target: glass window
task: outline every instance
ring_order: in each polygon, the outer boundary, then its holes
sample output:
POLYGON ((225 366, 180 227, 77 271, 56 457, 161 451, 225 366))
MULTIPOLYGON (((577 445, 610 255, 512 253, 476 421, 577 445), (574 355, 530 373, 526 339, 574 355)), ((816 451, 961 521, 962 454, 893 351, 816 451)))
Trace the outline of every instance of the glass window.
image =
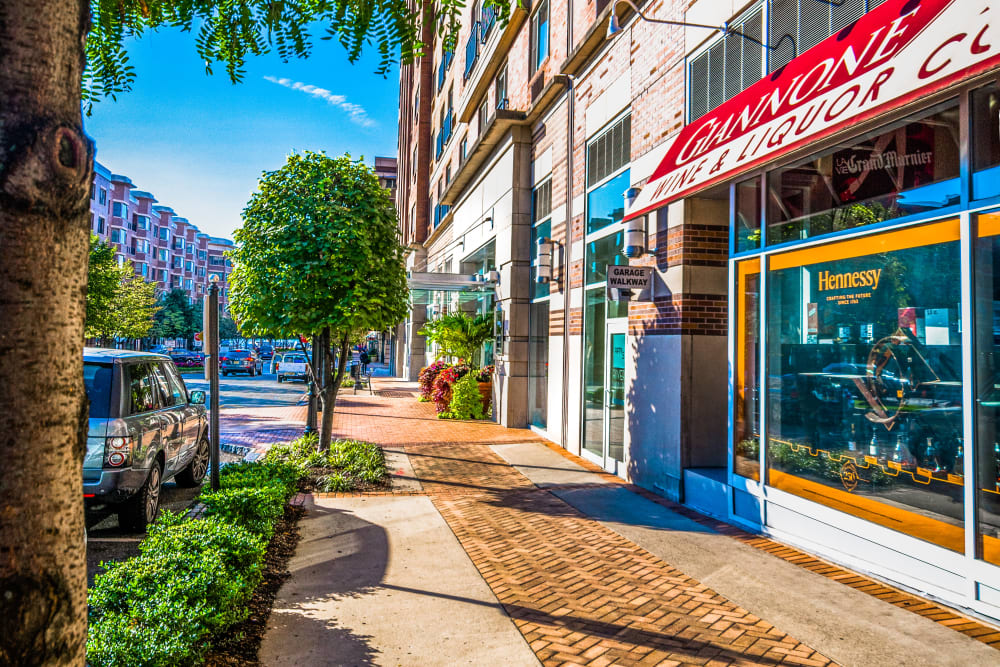
POLYGON ((100 188, 99 194, 98 201, 100 205, 105 205, 107 201, 107 190, 104 188, 100 188))
POLYGON ((159 401, 157 390, 149 364, 134 364, 125 366, 129 396, 130 414, 135 415, 156 409, 159 401))
POLYGON ((84 363, 84 377, 85 389, 89 404, 89 418, 106 418, 112 416, 111 405, 113 367, 109 364, 84 363))
POLYGON ((952 220, 772 256, 769 267, 767 307, 768 409, 767 456, 769 485, 958 552, 964 551, 963 502, 961 291, 958 220, 952 220))
POLYGON ((624 213, 624 194, 630 185, 630 171, 626 170, 603 185, 589 192, 587 196, 587 234, 596 231, 622 221, 624 213))
POLYGON ((161 398, 161 406, 165 407, 170 406, 175 404, 175 398, 165 371, 162 364, 158 363, 150 364, 153 374, 153 378, 155 383, 158 388, 159 394, 161 398))
POLYGON ((977 436, 977 485, 978 501, 979 557, 1000 566, 1000 336, 1000 213, 991 213, 978 216, 975 244, 975 320, 977 400, 976 420, 977 436))
POLYGON ((529 315, 528 359, 528 422, 539 428, 547 428, 547 379, 549 371, 548 362, 549 327, 549 301, 543 301, 530 304, 529 315))
POLYGON ((959 168, 959 112, 957 103, 949 103, 946 109, 921 115, 861 137, 830 152, 769 174, 768 243, 781 243, 877 223, 899 217, 960 203, 959 168))
POLYGON ((541 0, 531 20, 531 36, 530 73, 533 74, 541 65, 547 57, 549 48, 549 5, 548 0, 541 0))
MULTIPOLYGON (((753 259, 739 263, 737 271, 737 322, 735 403, 734 412, 735 424, 733 469, 736 474, 756 480, 760 480, 759 459, 760 425, 759 400, 760 377, 757 369, 759 357, 759 327, 760 259, 753 259)), ((787 384, 795 385, 790 377, 787 384)))
POLYGON ((740 252, 759 248, 761 239, 761 178, 757 177, 736 185, 736 251, 740 252))
POLYGON ((995 83, 973 92, 971 114, 973 123, 971 144, 972 150, 972 185, 974 199, 1000 195, 1000 87, 995 83))
POLYGON ((628 265, 628 260, 622 253, 622 246, 624 238, 624 231, 619 231, 587 244, 587 261, 585 275, 586 284, 598 283, 603 282, 607 279, 607 265, 628 265))
POLYGON ((113 204, 113 216, 123 218, 123 219, 128 217, 128 205, 122 202, 114 201, 113 204))
POLYGON ((186 386, 173 365, 169 363, 163 363, 162 370, 166 376, 169 392, 165 394, 171 396, 173 405, 178 405, 187 404, 188 398, 186 386))

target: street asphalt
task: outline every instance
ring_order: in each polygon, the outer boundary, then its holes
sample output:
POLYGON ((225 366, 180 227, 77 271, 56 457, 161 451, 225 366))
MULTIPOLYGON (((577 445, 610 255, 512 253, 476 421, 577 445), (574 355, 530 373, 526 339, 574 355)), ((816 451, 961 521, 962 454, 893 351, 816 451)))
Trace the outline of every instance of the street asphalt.
MULTIPOLYGON (((249 407, 253 408, 291 406, 304 399, 305 385, 300 382, 277 383, 275 374, 266 374, 261 376, 249 377, 240 375, 220 378, 220 408, 249 407)), ((125 531, 119 526, 117 516, 112 507, 92 509, 86 513, 88 582, 92 583, 94 574, 101 570, 100 562, 110 560, 121 560, 136 554, 143 535, 125 531)), ((160 508, 177 512, 184 511, 192 504, 200 489, 179 488, 172 481, 163 485, 160 508)), ((200 373, 182 375, 189 390, 201 389, 207 392, 209 384, 200 373)), ((240 460, 239 456, 222 452, 222 462, 240 460)))

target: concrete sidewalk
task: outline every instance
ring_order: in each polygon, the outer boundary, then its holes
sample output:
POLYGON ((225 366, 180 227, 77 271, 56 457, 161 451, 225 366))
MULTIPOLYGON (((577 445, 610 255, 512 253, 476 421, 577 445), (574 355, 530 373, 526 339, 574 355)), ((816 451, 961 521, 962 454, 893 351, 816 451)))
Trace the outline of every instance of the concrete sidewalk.
POLYGON ((293 576, 281 590, 261 654, 263 664, 357 664, 608 665, 613 664, 1000 665, 1000 634, 993 628, 760 537, 748 535, 629 486, 526 432, 481 422, 438 421, 430 405, 416 402, 411 384, 380 382, 375 396, 348 396, 339 401, 334 425, 338 435, 375 441, 393 451, 396 476, 409 482, 407 496, 358 498, 330 495, 315 499, 301 525, 304 538, 290 566, 293 576))

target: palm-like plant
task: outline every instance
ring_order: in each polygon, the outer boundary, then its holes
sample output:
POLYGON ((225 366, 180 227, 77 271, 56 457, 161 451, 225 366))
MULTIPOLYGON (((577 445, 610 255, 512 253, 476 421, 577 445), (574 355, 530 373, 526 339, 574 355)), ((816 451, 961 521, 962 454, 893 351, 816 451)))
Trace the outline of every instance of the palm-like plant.
POLYGON ((492 318, 481 314, 474 317, 466 313, 459 312, 445 314, 434 320, 427 322, 419 332, 431 342, 436 343, 439 348, 438 358, 449 356, 456 357, 474 367, 478 367, 479 353, 484 343, 493 336, 492 318))

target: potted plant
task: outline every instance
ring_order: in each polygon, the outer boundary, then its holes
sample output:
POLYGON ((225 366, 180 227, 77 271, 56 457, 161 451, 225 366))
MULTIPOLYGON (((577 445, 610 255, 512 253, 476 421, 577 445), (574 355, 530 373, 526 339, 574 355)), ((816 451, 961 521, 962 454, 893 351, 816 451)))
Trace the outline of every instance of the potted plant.
POLYGON ((476 378, 479 390, 482 397, 483 413, 487 414, 491 404, 492 398, 492 380, 494 372, 494 365, 488 365, 478 370, 476 374, 476 378))
POLYGON ((434 386, 432 396, 437 412, 442 413, 448 410, 452 397, 452 386, 461 378, 468 374, 471 370, 469 366, 465 364, 457 364, 459 365, 449 366, 440 372, 434 382, 434 386))
POLYGON ((480 314, 474 317, 466 313, 459 312, 445 314, 434 320, 427 322, 419 332, 427 338, 429 342, 436 343, 439 349, 438 357, 455 357, 460 361, 474 367, 478 366, 480 352, 483 344, 493 336, 493 323, 489 316, 480 314))

